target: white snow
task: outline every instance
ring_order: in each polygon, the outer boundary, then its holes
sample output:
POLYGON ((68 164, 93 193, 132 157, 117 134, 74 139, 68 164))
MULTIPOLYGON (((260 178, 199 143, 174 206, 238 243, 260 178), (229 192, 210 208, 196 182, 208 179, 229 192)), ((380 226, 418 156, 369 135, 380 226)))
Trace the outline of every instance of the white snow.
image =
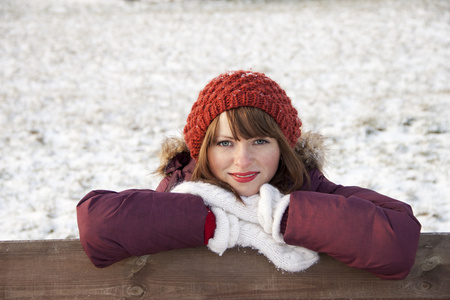
POLYGON ((371 188, 410 204, 426 232, 450 231, 450 1, 373 0, 351 1, 231 1, 1 0, 0 9, 0 240, 74 238, 78 236, 75 207, 79 200, 92 189, 155 188, 160 179, 151 174, 158 164, 156 153, 164 136, 180 135, 189 111, 199 92, 210 79, 224 72, 237 69, 250 69, 266 73, 285 89, 299 111, 306 130, 316 130, 329 137, 329 150, 326 174, 334 182, 371 188))

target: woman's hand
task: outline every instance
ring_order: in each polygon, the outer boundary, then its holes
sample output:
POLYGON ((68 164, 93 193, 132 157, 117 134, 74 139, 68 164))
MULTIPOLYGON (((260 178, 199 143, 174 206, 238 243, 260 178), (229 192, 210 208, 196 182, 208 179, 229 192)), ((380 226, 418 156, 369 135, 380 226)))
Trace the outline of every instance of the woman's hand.
POLYGON ((260 193, 249 197, 242 197, 243 202, 237 201, 236 197, 229 191, 212 184, 201 182, 185 182, 173 188, 172 192, 177 193, 187 193, 201 196, 207 206, 220 208, 224 211, 233 215, 242 220, 261 225, 265 232, 272 235, 277 242, 284 242, 282 234, 280 232, 280 226, 281 220, 285 211, 289 205, 290 195, 284 195, 276 188, 269 184, 262 185, 260 189, 260 193))
POLYGON ((244 197, 246 202, 246 203, 238 201, 233 193, 218 186, 212 184, 196 181, 198 182, 184 182, 174 188, 171 192, 174 193, 186 193, 200 196, 204 201, 206 206, 222 208, 226 212, 230 213, 243 220, 255 223, 258 223, 257 208, 259 197, 258 195, 250 197, 244 197))

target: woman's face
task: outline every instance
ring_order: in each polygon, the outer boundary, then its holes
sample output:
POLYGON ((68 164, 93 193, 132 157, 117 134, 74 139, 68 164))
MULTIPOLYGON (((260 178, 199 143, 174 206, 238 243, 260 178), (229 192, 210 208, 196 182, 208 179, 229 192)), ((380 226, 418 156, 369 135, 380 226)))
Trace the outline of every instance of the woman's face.
POLYGON ((234 139, 229 125, 226 113, 224 112, 219 117, 219 121, 217 130, 213 145, 208 148, 207 155, 211 171, 215 177, 227 183, 242 196, 250 196, 259 192, 261 185, 270 181, 276 173, 280 159, 280 149, 278 143, 274 138, 264 137, 257 137, 249 139, 244 139, 239 137, 239 141, 234 139))

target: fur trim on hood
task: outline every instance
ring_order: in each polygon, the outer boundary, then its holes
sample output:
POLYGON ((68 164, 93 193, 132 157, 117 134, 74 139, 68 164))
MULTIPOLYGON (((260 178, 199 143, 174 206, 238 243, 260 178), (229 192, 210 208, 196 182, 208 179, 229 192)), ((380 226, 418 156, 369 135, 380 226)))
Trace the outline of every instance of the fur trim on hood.
MULTIPOLYGON (((327 148, 325 142, 325 138, 320 134, 309 131, 302 134, 295 147, 294 148, 295 152, 301 156, 307 170, 318 169, 323 172, 325 165, 327 148)), ((183 138, 184 137, 171 137, 165 139, 162 144, 159 154, 160 164, 154 173, 163 177, 166 176, 166 169, 171 160, 177 155, 181 153, 189 153, 189 150, 183 138)))
POLYGON ((326 163, 326 154, 328 150, 325 137, 315 132, 308 131, 303 133, 299 140, 294 148, 295 152, 301 156, 305 165, 307 170, 317 169, 323 173, 326 163))

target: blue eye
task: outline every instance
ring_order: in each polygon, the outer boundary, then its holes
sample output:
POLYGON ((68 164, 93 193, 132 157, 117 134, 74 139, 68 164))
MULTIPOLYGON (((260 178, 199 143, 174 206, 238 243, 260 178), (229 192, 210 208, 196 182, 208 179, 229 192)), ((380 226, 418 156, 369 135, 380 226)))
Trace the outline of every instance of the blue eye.
POLYGON ((266 141, 268 140, 262 139, 257 139, 256 141, 255 139, 255 144, 260 145, 262 145, 270 142, 266 141))
POLYGON ((221 141, 217 143, 217 145, 227 147, 227 146, 231 146, 231 142, 229 141, 221 141))

